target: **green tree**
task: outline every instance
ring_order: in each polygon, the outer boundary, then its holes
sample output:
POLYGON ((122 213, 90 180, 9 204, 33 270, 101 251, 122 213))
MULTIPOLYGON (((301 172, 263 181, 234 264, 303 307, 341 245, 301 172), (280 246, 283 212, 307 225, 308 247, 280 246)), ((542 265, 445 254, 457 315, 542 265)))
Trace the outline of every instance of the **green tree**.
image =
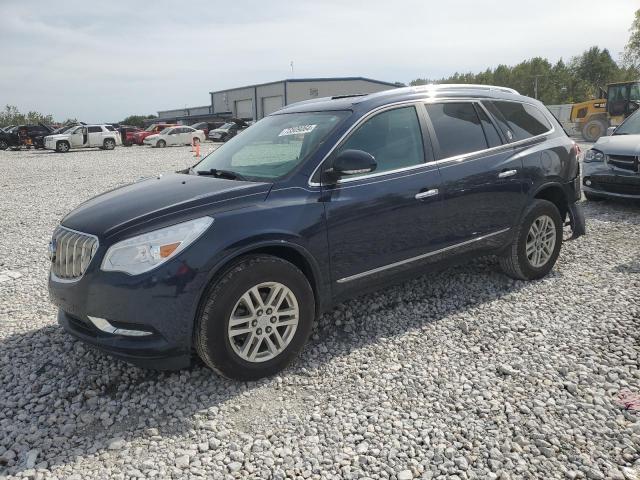
POLYGON ((141 115, 131 115, 119 122, 124 125, 128 125, 140 127, 144 127, 144 119, 152 119, 157 117, 154 115, 149 115, 145 116, 141 115))
POLYGON ((640 70, 640 9, 635 12, 635 17, 630 29, 630 37, 624 51, 623 58, 623 62, 625 67, 634 69, 636 71, 640 70))

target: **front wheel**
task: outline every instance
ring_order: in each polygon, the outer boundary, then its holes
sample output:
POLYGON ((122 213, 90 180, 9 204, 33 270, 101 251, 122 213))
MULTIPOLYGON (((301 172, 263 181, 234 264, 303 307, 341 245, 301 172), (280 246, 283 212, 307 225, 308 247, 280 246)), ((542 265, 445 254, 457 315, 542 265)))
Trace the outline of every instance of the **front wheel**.
POLYGON ((499 258, 500 264, 504 272, 513 278, 523 280, 532 280, 541 278, 548 274, 556 263, 561 248, 563 237, 563 222, 557 207, 552 203, 546 200, 536 199, 529 207, 518 230, 512 243, 505 254, 499 258))
POLYGON ((206 365, 226 377, 238 380, 254 380, 274 374, 286 367, 297 355, 304 345, 310 333, 315 313, 314 295, 308 280, 296 266, 280 258, 267 255, 253 255, 242 258, 234 264, 216 281, 205 295, 202 309, 196 321, 194 339, 197 352, 206 365))
POLYGON ((56 151, 60 153, 64 153, 69 151, 70 147, 69 143, 66 141, 61 141, 56 144, 56 151))
POLYGON ((166 147, 166 141, 162 140, 158 140, 156 144, 156 147, 162 148, 166 147))

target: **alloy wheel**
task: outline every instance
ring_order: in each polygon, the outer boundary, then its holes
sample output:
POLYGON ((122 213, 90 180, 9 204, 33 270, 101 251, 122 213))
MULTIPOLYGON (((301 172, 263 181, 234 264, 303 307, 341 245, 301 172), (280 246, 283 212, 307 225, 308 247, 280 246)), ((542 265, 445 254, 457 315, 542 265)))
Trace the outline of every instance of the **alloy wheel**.
POLYGON ((229 343, 236 354, 245 361, 255 363, 267 361, 276 357, 285 350, 293 338, 298 326, 300 315, 297 299, 291 290, 283 284, 276 282, 266 282, 254 286, 245 292, 236 303, 229 319, 227 331, 229 343))
POLYGON ((556 226, 553 220, 548 215, 542 215, 534 220, 528 232, 526 244, 526 255, 529 262, 534 268, 542 268, 549 260, 552 257, 556 242, 556 226))

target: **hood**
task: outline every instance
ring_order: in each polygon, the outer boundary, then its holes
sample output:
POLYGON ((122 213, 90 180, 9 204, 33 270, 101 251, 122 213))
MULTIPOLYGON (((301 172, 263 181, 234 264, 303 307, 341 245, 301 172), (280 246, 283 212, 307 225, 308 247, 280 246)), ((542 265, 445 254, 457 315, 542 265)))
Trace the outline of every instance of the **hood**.
POLYGON ((594 144, 592 148, 599 150, 606 154, 613 155, 623 155, 636 156, 640 155, 640 135, 614 135, 610 136, 602 137, 594 144))
POLYGON ((64 139, 68 139, 69 135, 65 134, 54 134, 52 135, 48 134, 50 135, 45 135, 45 138, 48 138, 54 140, 64 139))
POLYGON ((263 201, 271 187, 271 183, 247 182, 184 174, 168 174, 170 175, 149 178, 102 194, 83 203, 63 218, 61 224, 68 228, 102 237, 108 237, 136 227, 147 227, 149 223, 170 222, 177 214, 189 210, 193 212, 193 216, 179 215, 181 221, 232 209, 263 201))

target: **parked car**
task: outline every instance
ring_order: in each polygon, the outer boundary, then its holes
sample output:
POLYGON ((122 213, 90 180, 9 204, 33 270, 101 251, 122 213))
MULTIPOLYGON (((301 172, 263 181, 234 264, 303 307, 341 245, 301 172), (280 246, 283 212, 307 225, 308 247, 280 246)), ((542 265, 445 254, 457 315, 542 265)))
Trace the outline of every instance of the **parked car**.
POLYGON ((584 234, 584 218, 576 201, 581 197, 577 146, 540 102, 500 87, 445 85, 403 88, 358 97, 326 99, 292 105, 266 117, 186 171, 143 180, 89 200, 63 218, 51 241, 50 297, 59 307, 58 320, 71 335, 131 362, 154 369, 187 367, 195 350, 207 366, 228 377, 247 380, 274 374, 294 359, 308 338, 315 317, 345 299, 414 275, 421 275, 475 256, 495 254, 507 275, 524 281, 542 278, 553 268, 561 249, 565 220, 571 224, 574 237, 584 234))
POLYGON ((128 126, 119 126, 118 130, 121 136, 122 142, 124 146, 130 146, 137 142, 135 138, 137 134, 143 132, 143 129, 133 126, 128 126))
POLYGON ((162 148, 167 146, 184 145, 189 145, 205 141, 204 133, 201 131, 188 126, 178 126, 176 127, 168 127, 159 133, 149 136, 144 139, 144 144, 162 148))
POLYGON ((0 150, 6 150, 7 148, 16 149, 23 147, 32 148, 43 148, 43 138, 51 133, 53 129, 43 124, 31 124, 27 125, 21 125, 15 126, 6 131, 0 132, 0 150))
POLYGON ((610 136, 601 137, 585 154, 583 160, 584 169, 583 176, 583 191, 588 200, 598 200, 604 198, 617 198, 640 199, 640 110, 637 110, 615 129, 610 136))
POLYGON ((82 125, 68 129, 62 133, 45 137, 45 148, 63 153, 76 148, 88 148, 95 147, 107 150, 113 150, 117 145, 121 145, 121 140, 120 135, 113 126, 104 124, 102 125, 82 125))
POLYGON ((133 136, 134 142, 138 145, 143 145, 145 138, 151 135, 157 134, 166 128, 173 126, 177 126, 176 124, 158 123, 154 123, 148 127, 143 131, 135 133, 133 136))
POLYGON ((225 142, 232 138, 245 129, 249 126, 247 123, 241 120, 235 120, 227 122, 218 128, 211 130, 208 134, 208 138, 213 141, 218 142, 225 142))
POLYGON ((202 130, 207 139, 209 131, 213 130, 220 127, 226 123, 222 121, 215 121, 213 122, 199 122, 191 125, 191 127, 198 130, 202 130))

